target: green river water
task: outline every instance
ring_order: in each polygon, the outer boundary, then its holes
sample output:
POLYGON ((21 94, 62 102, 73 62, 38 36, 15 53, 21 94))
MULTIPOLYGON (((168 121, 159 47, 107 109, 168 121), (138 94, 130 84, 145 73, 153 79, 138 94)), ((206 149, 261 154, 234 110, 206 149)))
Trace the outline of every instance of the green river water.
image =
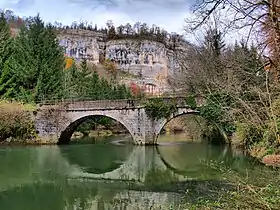
POLYGON ((244 173, 249 169, 259 168, 260 166, 255 164, 240 152, 232 150, 224 146, 212 146, 205 143, 198 143, 183 141, 185 137, 178 135, 160 136, 160 145, 156 147, 144 147, 134 146, 126 142, 129 137, 121 136, 111 137, 96 141, 92 140, 63 146, 0 146, 0 210, 35 210, 94 209, 98 210, 109 209, 172 209, 176 209, 187 200, 194 200, 198 196, 209 194, 211 189, 207 187, 209 183, 221 189, 227 187, 220 172, 209 166, 214 162, 222 162, 233 170, 244 173))

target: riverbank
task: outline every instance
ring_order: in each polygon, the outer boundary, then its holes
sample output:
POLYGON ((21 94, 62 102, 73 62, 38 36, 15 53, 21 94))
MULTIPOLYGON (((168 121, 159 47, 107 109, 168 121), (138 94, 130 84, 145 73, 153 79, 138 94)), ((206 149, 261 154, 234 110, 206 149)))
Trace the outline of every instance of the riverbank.
POLYGON ((180 209, 221 209, 230 210, 235 209, 258 210, 275 210, 279 209, 280 201, 280 192, 279 188, 280 182, 279 170, 274 170, 270 168, 263 168, 258 171, 252 171, 249 169, 245 172, 241 173, 226 166, 223 163, 213 162, 207 165, 216 170, 222 174, 222 182, 219 184, 210 180, 205 183, 198 184, 195 189, 205 189, 205 193, 193 197, 192 191, 188 192, 185 199, 186 203, 182 205, 180 209), (220 185, 224 182, 224 184, 220 185))
POLYGON ((36 110, 36 105, 32 104, 24 104, 19 102, 13 101, 0 100, 0 117, 1 121, 0 128, 0 143, 10 143, 19 142, 23 143, 28 140, 33 141, 38 140, 35 129, 35 125, 34 123, 35 117, 34 113, 36 110))
MULTIPOLYGON (((244 124, 238 124, 236 131, 232 135, 227 137, 227 143, 231 145, 234 149, 235 148, 241 149, 245 151, 247 155, 254 158, 261 163, 268 166, 280 167, 280 151, 278 147, 270 145, 264 140, 260 139, 253 143, 250 142, 250 145, 246 145, 250 137, 250 132, 254 132, 247 128, 244 124)), ((182 116, 175 119, 170 122, 165 126, 165 130, 169 133, 183 132, 187 133, 188 138, 193 139, 199 139, 203 135, 209 135, 209 132, 207 130, 207 125, 203 119, 199 117, 192 115, 187 116, 182 116)), ((261 138, 261 136, 258 137, 261 138)))

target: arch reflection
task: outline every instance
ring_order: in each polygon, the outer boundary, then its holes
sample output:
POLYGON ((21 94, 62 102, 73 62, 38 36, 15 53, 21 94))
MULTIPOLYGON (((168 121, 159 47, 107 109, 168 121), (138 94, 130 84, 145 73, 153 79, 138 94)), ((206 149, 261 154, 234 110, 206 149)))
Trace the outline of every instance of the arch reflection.
POLYGON ((60 147, 60 151, 61 155, 65 158, 70 165, 74 165, 79 167, 85 172, 95 174, 102 174, 113 171, 117 169, 126 161, 133 150, 133 146, 128 145, 124 146, 118 146, 111 144, 88 144, 86 145, 77 145, 73 146, 69 145, 60 147))
POLYGON ((243 168, 249 166, 248 158, 241 153, 236 152, 229 147, 223 147, 210 145, 206 143, 184 142, 185 143, 180 143, 165 145, 158 145, 156 148, 158 154, 161 160, 168 169, 178 174, 193 178, 197 178, 206 177, 204 178, 216 177, 218 173, 214 167, 210 167, 213 161, 218 162, 224 162, 222 163, 229 166, 232 168, 243 168))

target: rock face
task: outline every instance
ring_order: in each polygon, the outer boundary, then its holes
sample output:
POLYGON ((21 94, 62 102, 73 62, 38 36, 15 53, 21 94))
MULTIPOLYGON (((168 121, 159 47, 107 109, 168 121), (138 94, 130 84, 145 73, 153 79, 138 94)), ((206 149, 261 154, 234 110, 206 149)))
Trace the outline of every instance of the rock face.
POLYGON ((100 48, 101 44, 97 42, 100 35, 100 34, 95 32, 82 30, 64 30, 66 31, 61 31, 59 35, 58 36, 59 44, 64 48, 64 52, 67 56, 75 58, 75 60, 79 61, 84 58, 91 62, 97 63, 99 62, 100 48))
POLYGON ((135 39, 128 39, 114 40, 106 42, 106 35, 98 32, 83 30, 70 29, 66 30, 60 31, 58 38, 60 44, 64 49, 65 55, 73 58, 78 61, 84 58, 96 64, 101 62, 103 58, 116 62, 118 70, 121 70, 139 76, 139 79, 135 79, 134 81, 129 81, 138 85, 147 93, 155 95, 168 91, 170 88, 167 83, 167 77, 177 71, 179 67, 176 64, 176 60, 173 52, 165 47, 164 44, 154 41, 135 39))
POLYGON ((114 40, 106 43, 106 47, 105 58, 115 62, 120 70, 139 76, 140 79, 132 81, 143 88, 145 92, 153 92, 153 94, 158 94, 166 89, 167 85, 166 81, 169 74, 169 64, 168 51, 163 44, 157 42, 145 40, 114 40))
POLYGON ((128 70, 131 68, 141 68, 141 66, 143 70, 153 70, 151 69, 168 70, 163 68, 167 67, 167 59, 166 50, 163 44, 151 41, 145 40, 116 40, 110 41, 106 44, 106 58, 114 61, 118 64, 120 68, 124 70, 128 70))

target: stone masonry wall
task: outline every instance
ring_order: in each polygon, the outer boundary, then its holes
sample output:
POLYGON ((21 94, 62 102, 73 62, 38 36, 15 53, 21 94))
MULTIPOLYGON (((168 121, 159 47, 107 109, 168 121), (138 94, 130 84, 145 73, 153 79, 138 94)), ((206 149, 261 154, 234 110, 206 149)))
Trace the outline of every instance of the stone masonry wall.
MULTIPOLYGON (((131 104, 131 100, 112 100, 85 102, 61 103, 58 105, 44 105, 39 107, 36 118, 36 130, 38 131, 38 135, 43 139, 51 139, 54 141, 58 141, 62 136, 60 143, 66 143, 69 141, 72 134, 78 125, 86 119, 93 116, 106 116, 119 122, 126 127, 132 136, 135 144, 141 145, 154 144, 156 143, 157 137, 165 124, 171 119, 181 115, 191 113, 193 114, 197 112, 187 107, 184 98, 178 98, 177 101, 178 111, 167 119, 152 120, 146 113, 144 105, 141 105, 141 101, 134 101, 133 105, 131 104)), ((174 100, 173 99, 163 99, 167 102, 174 100)))
POLYGON ((147 116, 144 108, 136 108, 132 109, 106 110, 89 110, 73 111, 61 112, 60 117, 56 116, 51 113, 46 109, 41 110, 37 116, 36 121, 36 129, 41 139, 51 139, 52 142, 57 142, 63 134, 68 139, 61 139, 59 143, 66 143, 69 141, 72 134, 78 124, 75 123, 79 121, 82 122, 81 119, 86 119, 91 116, 102 115, 114 119, 124 125, 132 136, 135 144, 139 145, 152 144, 154 143, 154 135, 153 128, 150 121, 147 116), (71 126, 75 126, 72 129, 71 126))

